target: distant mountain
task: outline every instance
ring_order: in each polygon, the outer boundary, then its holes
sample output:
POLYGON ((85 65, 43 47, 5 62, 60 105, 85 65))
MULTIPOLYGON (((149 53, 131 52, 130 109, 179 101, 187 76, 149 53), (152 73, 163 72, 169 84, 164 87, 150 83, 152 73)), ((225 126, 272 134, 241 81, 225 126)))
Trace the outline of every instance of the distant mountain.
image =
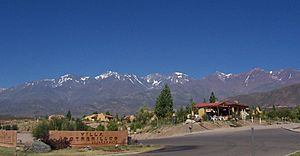
POLYGON ((237 100, 242 103, 247 103, 247 104, 265 107, 272 107, 273 105, 278 106, 294 107, 300 104, 300 84, 296 84, 278 89, 271 91, 266 92, 254 93, 246 95, 241 95, 234 97, 228 98, 231 99, 237 100))
POLYGON ((5 91, 3 90, 7 90, 4 88, 0 88, 0 92, 5 91))
POLYGON ((155 103, 156 98, 162 88, 165 84, 169 84, 173 96, 175 107, 185 106, 191 97, 196 101, 201 101, 209 96, 211 91, 214 91, 218 98, 222 99, 233 96, 257 92, 268 91, 293 84, 300 83, 300 71, 291 69, 287 69, 276 71, 266 71, 257 67, 253 70, 239 74, 226 74, 221 72, 217 72, 207 76, 202 79, 194 79, 183 73, 177 72, 169 74, 163 74, 155 73, 142 77, 132 74, 122 74, 112 71, 108 71, 96 76, 80 76, 69 74, 53 79, 45 79, 26 83, 0 91, 0 114, 6 114, 8 113, 21 116, 32 116, 56 113, 64 113, 70 109, 75 115, 81 115, 96 111, 101 112, 108 111, 121 114, 126 113, 134 113, 142 104, 147 103, 151 108, 155 103))
POLYGON ((223 98, 228 97, 234 95, 246 94, 250 93, 263 91, 267 91, 294 84, 299 82, 300 77, 300 73, 298 70, 290 69, 284 69, 277 71, 266 71, 260 68, 256 68, 247 72, 239 74, 226 74, 219 72, 217 72, 204 78, 203 80, 200 80, 202 84, 205 84, 209 88, 216 91, 223 98))

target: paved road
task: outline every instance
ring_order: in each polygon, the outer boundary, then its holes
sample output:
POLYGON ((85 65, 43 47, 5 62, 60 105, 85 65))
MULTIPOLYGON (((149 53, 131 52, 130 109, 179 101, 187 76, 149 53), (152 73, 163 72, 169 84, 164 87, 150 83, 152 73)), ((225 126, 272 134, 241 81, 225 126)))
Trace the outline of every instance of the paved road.
MULTIPOLYGON (((211 132, 195 134, 179 137, 140 141, 145 144, 158 144, 165 145, 165 148, 147 153, 139 154, 144 155, 154 156, 158 155, 169 156, 187 156, 194 155, 217 156, 251 156, 251 129, 245 130, 238 130, 223 132, 211 132)), ((255 132, 256 156, 282 156, 300 149, 300 133, 292 132, 284 129, 278 128, 271 129, 256 129, 255 132)))

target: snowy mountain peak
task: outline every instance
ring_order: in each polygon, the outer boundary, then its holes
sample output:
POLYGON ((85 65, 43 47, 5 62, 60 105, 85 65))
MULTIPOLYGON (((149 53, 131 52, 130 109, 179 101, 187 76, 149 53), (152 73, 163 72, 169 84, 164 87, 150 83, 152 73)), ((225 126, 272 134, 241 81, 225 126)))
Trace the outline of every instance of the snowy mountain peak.
POLYGON ((5 91, 7 89, 5 88, 0 88, 0 92, 5 91))
POLYGON ((160 85, 160 83, 161 85, 163 80, 164 82, 166 78, 162 75, 158 73, 153 73, 155 74, 150 74, 145 77, 144 78, 145 81, 153 86, 155 86, 155 87, 160 85))
POLYGON ((174 72, 175 75, 181 76, 185 75, 183 76, 187 76, 189 75, 179 72, 174 72))
POLYGON ((59 80, 58 79, 58 84, 62 84, 68 81, 69 81, 73 80, 73 76, 72 78, 71 74, 68 74, 61 76, 59 80))
POLYGON ((226 74, 222 72, 217 71, 216 74, 220 80, 225 81, 227 79, 232 78, 230 77, 234 75, 230 73, 228 74, 226 74))
POLYGON ((87 76, 86 77, 83 77, 79 78, 83 81, 85 81, 90 78, 87 76))
POLYGON ((176 78, 181 78, 188 77, 188 75, 180 72, 174 72, 174 75, 178 77, 176 78))
POLYGON ((102 73, 102 74, 95 77, 96 80, 102 80, 113 76, 118 79, 120 80, 120 75, 116 72, 110 71, 106 71, 108 72, 102 73))
POLYGON ((179 72, 174 72, 173 74, 167 77, 167 80, 168 78, 171 82, 176 84, 177 83, 183 84, 190 81, 190 80, 187 74, 186 74, 179 72))

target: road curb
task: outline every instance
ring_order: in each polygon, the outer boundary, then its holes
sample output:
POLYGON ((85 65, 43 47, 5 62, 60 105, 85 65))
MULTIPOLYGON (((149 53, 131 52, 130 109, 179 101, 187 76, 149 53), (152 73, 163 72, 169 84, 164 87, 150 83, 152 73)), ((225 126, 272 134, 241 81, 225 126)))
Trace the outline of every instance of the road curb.
POLYGON ((289 156, 298 152, 300 152, 300 151, 296 151, 285 155, 283 156, 289 156))
POLYGON ((300 133, 300 131, 294 130, 289 128, 281 127, 281 128, 286 130, 289 131, 296 133, 300 133))
POLYGON ((121 156, 124 155, 135 155, 142 154, 155 151, 157 150, 161 150, 161 149, 165 148, 165 145, 160 145, 160 148, 147 151, 139 152, 126 153, 112 154, 115 155, 121 156))

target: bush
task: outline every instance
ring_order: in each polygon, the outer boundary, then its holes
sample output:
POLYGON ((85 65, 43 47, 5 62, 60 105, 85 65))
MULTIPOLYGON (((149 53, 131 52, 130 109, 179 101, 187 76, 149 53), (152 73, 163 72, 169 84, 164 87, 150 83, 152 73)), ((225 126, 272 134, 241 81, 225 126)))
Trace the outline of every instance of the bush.
POLYGON ((3 128, 5 130, 12 130, 11 126, 9 125, 4 125, 3 128))
POLYGON ((36 127, 34 128, 32 132, 33 136, 34 137, 38 139, 46 139, 48 136, 49 129, 50 127, 47 121, 45 120, 42 121, 36 125, 36 127))
POLYGON ((79 131, 84 131, 88 128, 87 127, 80 119, 76 119, 75 124, 74 130, 79 131))
POLYGON ((12 125, 11 128, 11 130, 18 130, 18 126, 16 125, 12 125))
POLYGON ((61 128, 60 129, 64 131, 64 130, 67 131, 71 131, 75 130, 75 126, 76 127, 74 122, 72 121, 64 120, 61 125, 61 128))
POLYGON ((101 124, 99 124, 96 129, 98 131, 105 131, 105 126, 101 124))
POLYGON ((117 122, 113 121, 110 121, 110 122, 107 127, 107 130, 110 131, 118 131, 118 126, 117 122))
POLYGON ((142 124, 139 122, 134 122, 130 125, 130 129, 134 131, 138 130, 136 129, 141 129, 142 128, 142 124))
POLYGON ((62 130, 62 125, 65 119, 55 119, 48 121, 49 123, 49 129, 52 130, 62 130))
POLYGON ((56 140, 58 139, 48 139, 48 138, 42 141, 47 144, 51 147, 52 150, 66 149, 65 148, 71 147, 70 144, 70 142, 67 138, 61 139, 56 140))
POLYGON ((143 126, 147 125, 152 117, 154 116, 154 114, 150 112, 148 107, 145 105, 141 107, 136 114, 136 121, 140 123, 143 126))

